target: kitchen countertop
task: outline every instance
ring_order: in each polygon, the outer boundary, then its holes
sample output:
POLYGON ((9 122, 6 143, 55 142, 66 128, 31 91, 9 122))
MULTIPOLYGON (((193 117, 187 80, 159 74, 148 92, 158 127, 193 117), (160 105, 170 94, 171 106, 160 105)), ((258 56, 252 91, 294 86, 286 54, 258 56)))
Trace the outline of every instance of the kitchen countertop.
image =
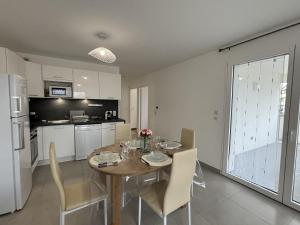
POLYGON ((124 122, 125 124, 125 120, 120 118, 116 118, 118 119, 113 119, 107 120, 103 119, 97 120, 90 120, 86 122, 74 122, 70 121, 62 123, 54 123, 44 122, 40 121, 30 122, 30 125, 31 129, 36 128, 34 127, 45 126, 52 126, 67 125, 71 124, 76 125, 80 125, 97 124, 107 123, 118 122, 124 122))

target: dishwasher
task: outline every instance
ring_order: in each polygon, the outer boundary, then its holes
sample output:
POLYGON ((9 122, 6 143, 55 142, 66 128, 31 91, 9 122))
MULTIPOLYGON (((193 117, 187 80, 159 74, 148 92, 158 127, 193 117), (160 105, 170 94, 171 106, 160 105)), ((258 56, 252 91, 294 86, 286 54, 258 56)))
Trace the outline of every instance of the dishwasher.
POLYGON ((101 137, 102 139, 101 132, 101 124, 93 124, 89 125, 76 125, 75 128, 75 150, 76 154, 75 155, 75 159, 78 160, 86 159, 88 155, 90 155, 95 149, 100 148, 101 148, 101 137))

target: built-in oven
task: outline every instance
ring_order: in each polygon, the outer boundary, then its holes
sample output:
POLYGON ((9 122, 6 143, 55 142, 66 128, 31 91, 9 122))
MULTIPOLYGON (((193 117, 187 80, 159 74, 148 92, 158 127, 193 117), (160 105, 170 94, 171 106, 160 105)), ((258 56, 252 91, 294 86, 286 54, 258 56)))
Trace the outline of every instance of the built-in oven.
POLYGON ((34 130, 31 130, 30 134, 30 138, 31 154, 31 165, 33 165, 36 161, 38 157, 38 144, 37 129, 32 129, 34 130))

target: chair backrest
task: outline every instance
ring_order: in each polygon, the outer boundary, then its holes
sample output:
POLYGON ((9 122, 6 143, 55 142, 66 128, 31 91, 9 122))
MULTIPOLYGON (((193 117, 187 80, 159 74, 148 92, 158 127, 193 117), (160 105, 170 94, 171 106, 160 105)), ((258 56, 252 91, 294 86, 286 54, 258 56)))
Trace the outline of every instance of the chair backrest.
POLYGON ((131 133, 131 129, 130 124, 125 124, 117 123, 116 126, 116 132, 115 143, 118 144, 121 142, 119 141, 127 141, 132 139, 131 133))
POLYGON ((190 201, 190 190, 192 183, 193 178, 195 171, 197 155, 197 148, 191 149, 176 153, 173 156, 173 161, 171 170, 170 179, 165 193, 163 207, 163 215, 167 215, 190 201))
POLYGON ((195 148, 195 131, 192 129, 182 128, 181 135, 181 141, 180 141, 185 147, 190 148, 195 148))
POLYGON ((63 184, 63 180, 61 170, 57 161, 56 155, 55 144, 52 142, 50 145, 49 154, 50 160, 50 164, 52 176, 57 187, 59 192, 61 204, 61 209, 64 210, 66 209, 65 197, 65 193, 63 184))

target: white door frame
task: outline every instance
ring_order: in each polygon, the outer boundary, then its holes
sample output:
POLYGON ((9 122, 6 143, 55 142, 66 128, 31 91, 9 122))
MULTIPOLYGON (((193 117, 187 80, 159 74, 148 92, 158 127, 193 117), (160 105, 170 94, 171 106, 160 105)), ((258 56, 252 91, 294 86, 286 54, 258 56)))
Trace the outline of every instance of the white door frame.
POLYGON ((282 202, 283 195, 284 181, 284 174, 286 154, 288 128, 289 120, 289 114, 291 95, 291 90, 293 78, 293 71, 294 57, 295 47, 294 45, 284 50, 274 50, 266 53, 266 51, 252 56, 248 56, 241 59, 239 58, 227 63, 227 73, 228 75, 226 92, 225 119, 225 128, 223 156, 223 160, 221 173, 225 176, 230 178, 259 192, 265 195, 278 201, 282 202), (267 189, 253 183, 248 182, 232 175, 227 172, 227 163, 229 154, 230 142, 231 116, 232 91, 233 77, 233 73, 232 69, 234 65, 241 64, 273 57, 282 55, 289 54, 289 64, 287 81, 288 83, 287 88, 286 99, 284 123, 281 158, 280 169, 280 175, 279 180, 278 193, 275 193, 267 189))
POLYGON ((148 128, 149 124, 149 117, 148 113, 149 101, 148 91, 149 93, 148 86, 138 87, 138 126, 139 130, 146 128, 148 128), (147 88, 147 96, 146 94, 147 100, 146 107, 147 109, 144 108, 145 106, 143 99, 145 96, 143 92, 143 89, 147 88), (146 118, 143 117, 146 117, 147 121, 142 121, 146 118), (146 126, 142 125, 146 122, 146 126), (146 115, 143 114, 147 113, 146 114, 146 115))
POLYGON ((300 123, 299 117, 299 113, 300 107, 299 109, 300 91, 300 49, 296 47, 295 54, 294 73, 292 90, 291 106, 290 110, 289 131, 287 148, 286 163, 285 178, 284 187, 285 189, 283 197, 283 203, 299 211, 300 211, 300 204, 292 200, 293 196, 293 188, 294 174, 296 155, 296 150, 299 130, 298 129, 298 123, 300 123))

